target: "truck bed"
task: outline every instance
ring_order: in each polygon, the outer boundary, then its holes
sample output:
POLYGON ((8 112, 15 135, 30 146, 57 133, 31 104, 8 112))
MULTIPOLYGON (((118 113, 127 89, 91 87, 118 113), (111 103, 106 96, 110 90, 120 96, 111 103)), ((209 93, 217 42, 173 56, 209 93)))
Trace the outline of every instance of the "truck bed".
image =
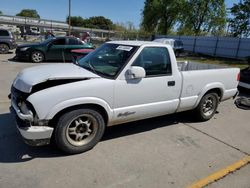
POLYGON ((200 70, 217 69, 221 69, 230 68, 225 66, 212 64, 199 63, 195 62, 184 61, 182 62, 177 62, 178 67, 179 71, 187 71, 200 70))
POLYGON ((221 92, 220 100, 222 101, 232 97, 236 94, 237 90, 238 81, 237 80, 237 75, 239 72, 239 68, 232 68, 224 66, 209 64, 190 62, 177 62, 178 68, 182 76, 182 89, 180 97, 180 105, 178 111, 182 111, 191 109, 197 106, 198 102, 205 93, 205 92, 210 90, 214 88, 219 88, 221 92))

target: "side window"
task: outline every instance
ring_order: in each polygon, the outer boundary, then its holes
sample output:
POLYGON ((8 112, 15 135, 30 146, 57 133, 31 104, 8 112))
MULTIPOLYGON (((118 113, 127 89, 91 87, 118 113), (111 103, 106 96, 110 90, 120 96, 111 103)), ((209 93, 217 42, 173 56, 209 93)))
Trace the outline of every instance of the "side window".
POLYGON ((79 40, 71 38, 69 38, 69 40, 68 44, 71 45, 80 45, 81 42, 79 40))
POLYGON ((142 50, 142 51, 133 64, 133 66, 140 66, 144 68, 146 72, 146 76, 150 77, 151 76, 156 76, 167 75, 172 73, 171 64, 169 54, 167 48, 161 47, 147 47, 142 50))
POLYGON ((0 30, 0 36, 9 36, 9 32, 5 30, 0 30))
POLYGON ((61 38, 63 39, 58 39, 54 41, 53 40, 53 45, 65 45, 65 39, 61 38))

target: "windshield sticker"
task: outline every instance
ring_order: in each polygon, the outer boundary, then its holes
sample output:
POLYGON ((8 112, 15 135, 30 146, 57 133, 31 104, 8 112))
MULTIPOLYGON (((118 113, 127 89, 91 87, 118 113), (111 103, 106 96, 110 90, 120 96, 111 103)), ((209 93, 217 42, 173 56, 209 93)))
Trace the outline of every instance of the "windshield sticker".
POLYGON ((130 51, 134 48, 133 47, 129 46, 119 46, 115 49, 120 50, 126 51, 130 51))

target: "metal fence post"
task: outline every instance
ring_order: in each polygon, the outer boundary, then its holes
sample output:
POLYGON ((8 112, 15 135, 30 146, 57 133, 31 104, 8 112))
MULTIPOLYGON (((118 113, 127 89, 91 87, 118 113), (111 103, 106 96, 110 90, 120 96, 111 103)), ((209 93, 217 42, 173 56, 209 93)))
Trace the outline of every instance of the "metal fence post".
POLYGON ((240 36, 238 44, 235 58, 238 59, 238 55, 240 47, 241 42, 241 38, 240 36))
POLYGON ((214 56, 216 56, 217 50, 218 45, 219 37, 217 36, 215 47, 214 54, 214 56))
POLYGON ((197 39, 195 35, 193 48, 193 53, 195 53, 196 43, 196 41, 197 39))

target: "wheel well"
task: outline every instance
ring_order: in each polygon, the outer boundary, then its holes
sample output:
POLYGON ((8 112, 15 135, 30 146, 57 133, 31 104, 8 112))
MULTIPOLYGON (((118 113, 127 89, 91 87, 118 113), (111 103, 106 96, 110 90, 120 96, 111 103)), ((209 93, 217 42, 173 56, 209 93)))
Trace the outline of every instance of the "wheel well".
POLYGON ((49 123, 49 126, 54 127, 56 124, 59 118, 64 114, 73 110, 84 108, 86 108, 98 111, 102 116, 104 119, 105 125, 107 125, 108 119, 108 115, 106 111, 102 106, 95 104, 84 104, 82 105, 77 105, 66 108, 57 113, 49 123))
POLYGON ((213 92, 217 94, 219 98, 219 100, 221 100, 222 94, 222 92, 220 88, 216 88, 212 89, 206 92, 205 94, 209 93, 213 93, 213 92))

